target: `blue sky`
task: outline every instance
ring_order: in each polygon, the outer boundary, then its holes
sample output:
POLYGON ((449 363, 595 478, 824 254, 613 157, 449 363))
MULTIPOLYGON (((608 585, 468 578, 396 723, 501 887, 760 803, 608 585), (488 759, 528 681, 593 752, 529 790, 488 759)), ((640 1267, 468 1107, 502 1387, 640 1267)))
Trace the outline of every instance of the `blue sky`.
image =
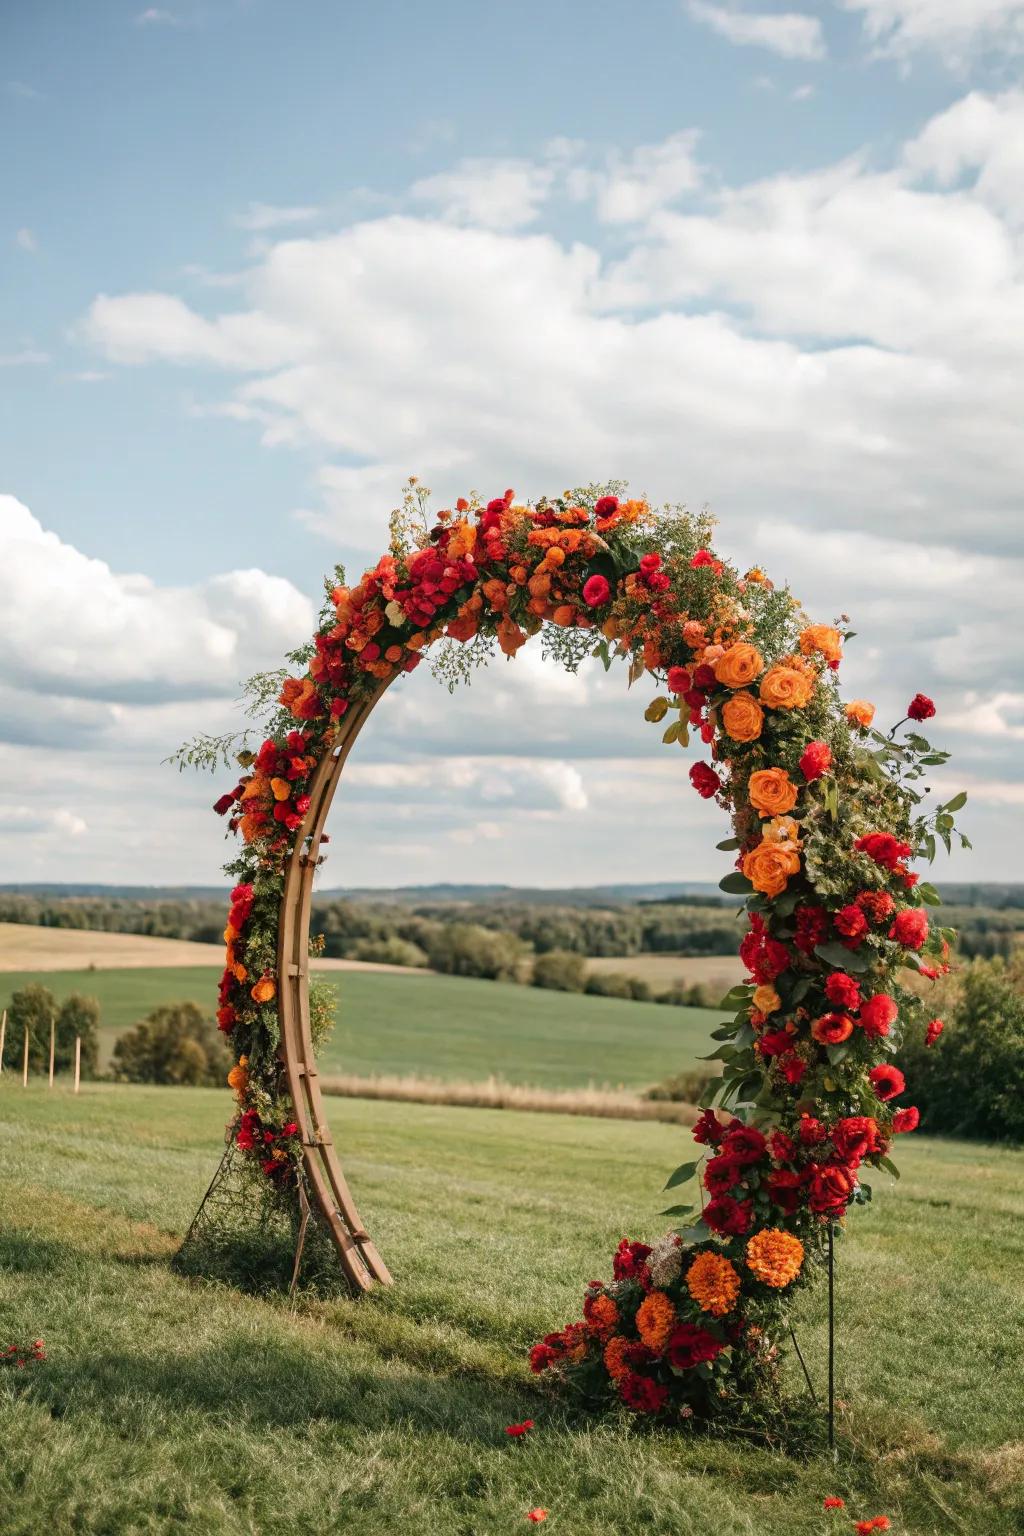
MULTIPOLYGON (((337 4, 241 0, 77 7, 41 1, 0 17, 0 116, 6 145, 0 255, 0 485, 0 537, 20 595, 1 617, 5 879, 213 879, 221 849, 205 817, 209 784, 171 779, 159 759, 191 728, 230 725, 236 678, 301 639, 324 568, 372 556, 406 474, 420 473, 445 501, 470 488, 531 494, 620 473, 651 494, 715 507, 725 550, 790 580, 819 618, 848 608, 859 632, 847 675, 886 712, 922 686, 938 697, 979 851, 959 877, 1012 877, 1018 864, 1008 829, 1024 797, 1016 763, 1024 722, 1019 660, 1021 229, 1024 224, 1024 0, 846 0, 817 6, 691 3, 337 4), (54 776, 35 782, 39 750, 50 752, 54 776)), ((400 711, 373 725, 349 792, 360 813, 345 877, 373 884, 451 877, 541 881, 713 876, 713 823, 609 682, 570 683, 522 657, 453 701, 417 673, 400 711)))

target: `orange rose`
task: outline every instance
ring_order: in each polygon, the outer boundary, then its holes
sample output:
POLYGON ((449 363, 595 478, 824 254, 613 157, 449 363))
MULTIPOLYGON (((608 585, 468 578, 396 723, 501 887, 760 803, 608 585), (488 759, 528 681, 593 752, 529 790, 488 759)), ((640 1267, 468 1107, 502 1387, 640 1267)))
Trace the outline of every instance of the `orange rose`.
POLYGON ((813 690, 812 678, 792 667, 776 665, 767 672, 761 681, 760 690, 761 701, 770 708, 783 709, 804 708, 810 701, 813 690))
POLYGON ((845 710, 846 718, 851 724, 855 724, 865 729, 869 728, 873 721, 875 713, 875 705, 863 700, 853 700, 846 705, 845 710))
POLYGON ((723 728, 732 739, 741 742, 749 742, 757 739, 760 735, 763 727, 764 713, 759 703, 749 692, 744 691, 736 694, 722 705, 721 716, 723 728))
POLYGON ((758 677, 764 669, 764 660, 755 646, 745 642, 737 642, 727 648, 714 664, 716 680, 724 686, 735 689, 744 688, 758 677))
POLYGON ((800 864, 799 854, 793 847, 775 842, 763 841, 745 855, 742 861, 742 872, 749 879, 756 890, 769 897, 779 896, 786 889, 789 877, 799 872, 800 864))
POLYGON ((815 653, 822 655, 827 662, 838 662, 842 655, 842 639, 838 630, 829 626, 813 625, 805 628, 801 633, 799 639, 800 652, 804 655, 811 655, 815 653))
POLYGON ((751 804, 763 816, 781 815, 793 809, 798 797, 797 787, 790 781, 787 771, 779 767, 754 771, 748 782, 748 794, 751 804))
POLYGON ((753 1007, 759 1012, 766 1015, 776 1011, 781 1007, 781 1000, 776 989, 769 984, 761 984, 755 990, 752 997, 753 1007))

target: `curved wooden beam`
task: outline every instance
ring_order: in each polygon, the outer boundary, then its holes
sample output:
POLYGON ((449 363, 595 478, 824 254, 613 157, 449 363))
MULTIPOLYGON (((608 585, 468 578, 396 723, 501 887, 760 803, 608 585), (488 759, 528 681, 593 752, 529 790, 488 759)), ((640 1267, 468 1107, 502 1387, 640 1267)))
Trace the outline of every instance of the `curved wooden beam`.
POLYGON ((325 1115, 310 1027, 309 990, 309 935, 313 884, 325 822, 351 748, 387 683, 369 699, 353 707, 346 716, 332 751, 318 765, 309 788, 311 803, 286 868, 279 923, 277 993, 281 1033, 280 1054, 301 1135, 304 1170, 314 1204, 335 1245, 345 1275, 355 1290, 368 1291, 374 1283, 392 1284, 391 1275, 362 1224, 340 1163, 325 1115))

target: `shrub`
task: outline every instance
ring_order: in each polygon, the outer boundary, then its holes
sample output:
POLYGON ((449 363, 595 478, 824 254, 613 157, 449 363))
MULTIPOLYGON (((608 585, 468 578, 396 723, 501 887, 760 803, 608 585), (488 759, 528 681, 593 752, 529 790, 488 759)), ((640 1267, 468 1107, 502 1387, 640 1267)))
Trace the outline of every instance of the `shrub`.
POLYGON ((707 1067, 699 1066, 673 1075, 663 1080, 646 1091, 643 1096, 648 1100, 663 1102, 678 1102, 696 1105, 709 1085, 720 1076, 720 1071, 707 1067))
POLYGON ((427 954, 418 944, 395 935, 382 939, 367 938, 357 941, 352 950, 351 957, 357 960, 407 967, 424 967, 427 963, 427 954))
POLYGON ((591 995, 629 999, 633 997, 633 978, 626 974, 618 972, 594 972, 586 978, 585 992, 591 995))
POLYGON ((930 1049, 918 1037, 904 1044, 898 1057, 908 1081, 907 1099, 921 1110, 922 1130, 992 1140, 1024 1142, 1024 965, 996 959, 977 959, 963 971, 954 1007, 946 1014, 946 1029, 930 1049))
POLYGON ((717 1009, 720 1000, 721 988, 698 982, 689 985, 680 980, 671 987, 657 996, 655 1001, 666 1005, 712 1009, 717 1009))
POLYGON ((24 1035, 27 1027, 29 1039, 29 1067, 31 1072, 48 1071, 50 1029, 57 1017, 57 1001, 48 988, 36 983, 31 983, 12 994, 8 1010, 7 1043, 20 1068, 24 1035))
POLYGON ((94 1077, 98 1070, 100 1006, 96 999, 73 992, 62 1002, 57 1015, 56 1033, 55 1063, 57 1071, 74 1070, 76 1036, 81 1039, 81 1073, 83 1077, 94 1077))
POLYGON ((432 969, 447 974, 499 980, 514 979, 525 946, 512 935, 490 930, 475 924, 455 923, 442 928, 429 940, 428 959, 432 969))
POLYGON ((160 1006, 121 1036, 113 1049, 112 1074, 117 1081, 197 1086, 201 1085, 222 1086, 231 1064, 230 1056, 222 1035, 196 1004, 188 1001, 160 1006))
POLYGON ((586 962, 582 955, 567 951, 553 950, 535 958, 533 966, 532 983, 535 987, 578 993, 584 991, 586 980, 586 962))

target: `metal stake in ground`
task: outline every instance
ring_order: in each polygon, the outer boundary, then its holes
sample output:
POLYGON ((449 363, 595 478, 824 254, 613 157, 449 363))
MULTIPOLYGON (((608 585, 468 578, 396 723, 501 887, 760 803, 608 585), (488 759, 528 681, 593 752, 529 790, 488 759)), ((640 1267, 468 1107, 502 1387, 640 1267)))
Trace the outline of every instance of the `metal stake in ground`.
POLYGON ((835 1408, 834 1385, 834 1222, 830 1220, 828 1224, 828 1446, 831 1451, 835 1452, 835 1408))

